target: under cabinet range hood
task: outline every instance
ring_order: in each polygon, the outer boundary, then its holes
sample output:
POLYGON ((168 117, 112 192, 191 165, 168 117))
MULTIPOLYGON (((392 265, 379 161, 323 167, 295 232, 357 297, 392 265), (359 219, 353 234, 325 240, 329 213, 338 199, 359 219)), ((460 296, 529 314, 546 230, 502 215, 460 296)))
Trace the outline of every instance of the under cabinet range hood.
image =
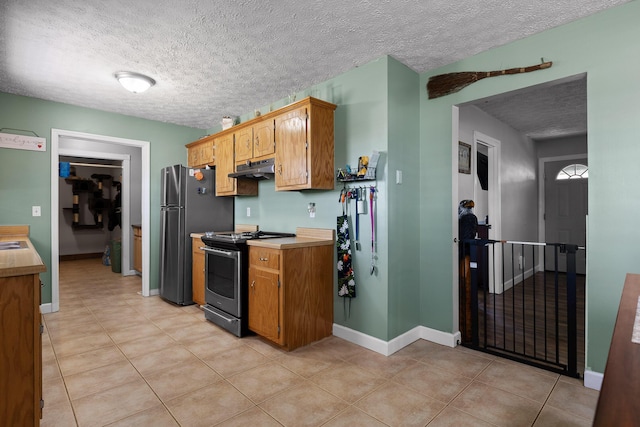
POLYGON ((227 175, 231 178, 256 179, 256 180, 265 179, 271 179, 274 177, 275 169, 275 159, 273 158, 255 161, 248 161, 244 164, 238 165, 236 168, 236 172, 227 175))

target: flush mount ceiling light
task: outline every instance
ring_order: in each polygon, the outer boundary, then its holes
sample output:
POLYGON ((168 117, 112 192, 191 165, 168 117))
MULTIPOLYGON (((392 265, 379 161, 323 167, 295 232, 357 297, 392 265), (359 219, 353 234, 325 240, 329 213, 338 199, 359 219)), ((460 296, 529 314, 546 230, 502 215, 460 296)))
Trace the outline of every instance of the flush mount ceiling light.
POLYGON ((123 87, 131 92, 136 93, 141 93, 145 91, 155 84, 155 80, 145 75, 133 72, 125 71, 115 73, 115 77, 123 87))

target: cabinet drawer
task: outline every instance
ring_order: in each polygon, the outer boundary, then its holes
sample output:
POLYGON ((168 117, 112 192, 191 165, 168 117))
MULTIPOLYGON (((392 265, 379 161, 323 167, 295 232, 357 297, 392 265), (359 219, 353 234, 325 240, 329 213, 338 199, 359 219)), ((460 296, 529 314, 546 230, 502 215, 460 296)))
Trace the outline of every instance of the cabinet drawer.
POLYGON ((255 247, 251 247, 250 250, 250 261, 249 259, 250 266, 254 266, 258 268, 266 268, 278 270, 280 269, 280 255, 279 251, 255 247))

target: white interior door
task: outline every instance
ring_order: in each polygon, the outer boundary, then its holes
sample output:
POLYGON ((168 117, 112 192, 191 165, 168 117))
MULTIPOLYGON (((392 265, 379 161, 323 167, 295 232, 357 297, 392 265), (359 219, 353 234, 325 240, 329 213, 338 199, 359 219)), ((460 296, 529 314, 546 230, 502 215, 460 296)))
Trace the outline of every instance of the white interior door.
MULTIPOLYGON (((545 242, 550 243, 567 243, 585 246, 586 240, 586 217, 588 213, 588 178, 557 179, 558 173, 565 167, 571 164, 579 164, 588 165, 587 158, 567 160, 545 163, 545 186, 544 190, 545 198, 545 242)), ((576 274, 586 274, 586 251, 580 249, 576 255, 576 274)), ((553 251, 548 247, 546 254, 546 269, 552 271, 555 267, 555 259, 553 251)), ((566 273, 566 255, 561 253, 558 256, 558 270, 566 273)))

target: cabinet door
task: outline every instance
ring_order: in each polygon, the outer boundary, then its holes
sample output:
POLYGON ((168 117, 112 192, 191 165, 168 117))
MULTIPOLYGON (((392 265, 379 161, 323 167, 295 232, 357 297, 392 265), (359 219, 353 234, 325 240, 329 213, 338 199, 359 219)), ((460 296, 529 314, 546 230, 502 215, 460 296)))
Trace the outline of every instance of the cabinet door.
POLYGON ((275 271, 270 271, 261 269, 251 266, 249 272, 249 298, 248 302, 249 314, 249 329, 266 338, 281 345, 280 332, 280 304, 279 273, 275 271))
POLYGON ((246 127, 239 130, 235 133, 236 140, 235 141, 235 161, 238 162, 249 160, 254 157, 253 148, 253 131, 251 127, 246 127))
POLYGON ((274 120, 266 120, 255 125, 253 129, 254 144, 253 145, 253 155, 255 158, 265 156, 275 153, 275 141, 274 120))
POLYGON ((195 147, 188 148, 188 166, 191 167, 197 167, 200 163, 200 146, 193 146, 195 147))
POLYGON ((306 184, 308 179, 307 144, 307 109, 304 107, 276 117, 275 122, 276 148, 276 163, 275 186, 279 188, 306 184))
POLYGON ((205 305, 205 300, 205 256, 204 251, 199 248, 204 246, 202 239, 194 237, 192 240, 192 297, 194 302, 200 305, 205 305))
POLYGON ((215 139, 215 147, 217 160, 216 169, 216 195, 229 195, 234 193, 236 188, 236 179, 229 178, 227 174, 235 172, 234 151, 234 141, 233 134, 227 134, 215 139))
POLYGON ((200 165, 215 165, 215 144, 213 139, 207 141, 201 146, 200 157, 200 165))

